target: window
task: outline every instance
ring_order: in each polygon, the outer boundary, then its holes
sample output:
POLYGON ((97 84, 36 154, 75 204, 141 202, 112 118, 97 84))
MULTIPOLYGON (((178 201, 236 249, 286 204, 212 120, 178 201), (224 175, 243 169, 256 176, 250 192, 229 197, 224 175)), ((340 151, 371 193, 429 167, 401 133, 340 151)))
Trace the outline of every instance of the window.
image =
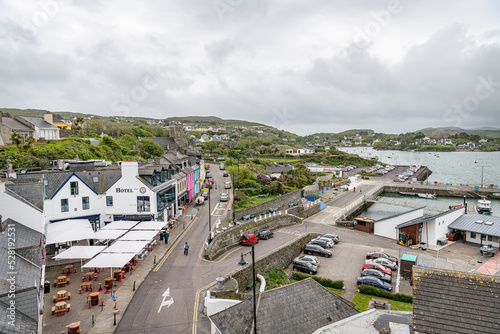
POLYGON ((78 182, 70 182, 70 185, 71 195, 78 195, 78 182))
POLYGON ((488 241, 492 241, 492 236, 488 235, 488 241))
POLYGON ((69 208, 68 199, 61 199, 61 212, 69 212, 69 208))
POLYGON ((357 221, 357 224, 360 226, 366 226, 366 222, 362 221, 357 221))
POLYGON ((90 207, 89 201, 89 197, 83 197, 82 200, 82 206, 83 210, 88 210, 90 207))
POLYGON ((475 232, 471 232, 470 236, 471 238, 472 239, 476 239, 476 233, 475 232))
POLYGON ((148 196, 138 196, 137 199, 137 211, 140 212, 149 212, 150 210, 150 197, 148 196))
POLYGON ((113 197, 111 196, 106 196, 106 206, 111 207, 113 206, 113 197))
POLYGON ((486 235, 482 235, 482 240, 485 241, 486 241, 486 235))

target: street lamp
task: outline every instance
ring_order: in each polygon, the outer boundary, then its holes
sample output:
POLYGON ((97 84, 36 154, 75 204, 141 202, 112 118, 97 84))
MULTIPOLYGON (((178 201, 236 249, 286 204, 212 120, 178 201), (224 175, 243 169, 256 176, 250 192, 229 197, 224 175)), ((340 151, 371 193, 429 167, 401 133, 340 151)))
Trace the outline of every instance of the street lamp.
POLYGON ((208 182, 208 197, 209 203, 208 216, 209 230, 208 243, 210 243, 212 238, 211 237, 211 186, 208 182))
POLYGON ((257 326, 256 305, 256 283, 255 268, 254 243, 252 243, 251 250, 251 252, 245 253, 241 253, 241 258, 239 262, 237 264, 241 266, 243 266, 247 264, 243 257, 251 253, 252 257, 252 269, 253 285, 252 283, 253 289, 253 306, 254 312, 253 316, 254 330, 254 334, 257 334, 257 326))
POLYGON ((235 202, 235 189, 234 178, 234 174, 233 172, 231 176, 232 178, 232 194, 233 192, 232 201, 232 208, 233 224, 235 221, 235 206, 234 208, 235 202))

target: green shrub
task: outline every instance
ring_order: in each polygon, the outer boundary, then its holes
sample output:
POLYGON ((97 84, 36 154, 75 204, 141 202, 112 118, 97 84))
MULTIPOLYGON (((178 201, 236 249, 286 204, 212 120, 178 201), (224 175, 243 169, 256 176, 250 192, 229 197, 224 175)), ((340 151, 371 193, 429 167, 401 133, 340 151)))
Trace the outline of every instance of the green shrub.
POLYGON ((334 281, 330 279, 317 276, 311 276, 301 272, 293 272, 292 275, 292 279, 299 281, 305 279, 309 277, 311 277, 320 284, 325 287, 333 288, 337 289, 341 289, 344 287, 344 283, 342 280, 334 281))
POLYGON ((399 301, 403 302, 412 303, 413 299, 413 296, 398 293, 396 294, 392 294, 391 292, 367 285, 360 285, 358 288, 361 294, 374 295, 383 298, 399 301))

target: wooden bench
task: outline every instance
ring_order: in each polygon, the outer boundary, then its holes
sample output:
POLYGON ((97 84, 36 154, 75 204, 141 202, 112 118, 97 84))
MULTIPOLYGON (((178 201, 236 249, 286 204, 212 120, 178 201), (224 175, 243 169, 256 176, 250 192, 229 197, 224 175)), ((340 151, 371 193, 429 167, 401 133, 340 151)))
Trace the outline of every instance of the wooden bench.
POLYGON ((389 309, 390 307, 389 302, 385 300, 381 300, 373 298, 372 300, 373 304, 373 307, 377 309, 389 309))

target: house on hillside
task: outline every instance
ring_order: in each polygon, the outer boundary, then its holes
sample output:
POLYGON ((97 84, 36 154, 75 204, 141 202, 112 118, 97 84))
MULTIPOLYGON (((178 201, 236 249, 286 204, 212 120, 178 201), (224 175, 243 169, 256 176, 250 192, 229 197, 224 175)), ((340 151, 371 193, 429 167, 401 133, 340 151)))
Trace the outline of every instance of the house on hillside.
POLYGON ((266 171, 271 174, 269 176, 272 178, 278 178, 281 176, 281 172, 282 173, 286 174, 288 171, 293 169, 294 168, 290 166, 286 166, 280 167, 282 166, 278 166, 274 167, 266 167, 266 171))
POLYGON ((34 136, 34 129, 29 126, 24 124, 18 120, 14 118, 4 117, 0 116, 0 141, 4 143, 1 145, 7 145, 12 144, 11 135, 15 132, 22 136, 25 140, 27 136, 34 136))
POLYGON ((23 116, 16 116, 15 119, 33 130, 33 138, 36 140, 42 139, 49 140, 59 140, 59 128, 53 124, 53 114, 49 112, 45 113, 42 118, 23 116))

